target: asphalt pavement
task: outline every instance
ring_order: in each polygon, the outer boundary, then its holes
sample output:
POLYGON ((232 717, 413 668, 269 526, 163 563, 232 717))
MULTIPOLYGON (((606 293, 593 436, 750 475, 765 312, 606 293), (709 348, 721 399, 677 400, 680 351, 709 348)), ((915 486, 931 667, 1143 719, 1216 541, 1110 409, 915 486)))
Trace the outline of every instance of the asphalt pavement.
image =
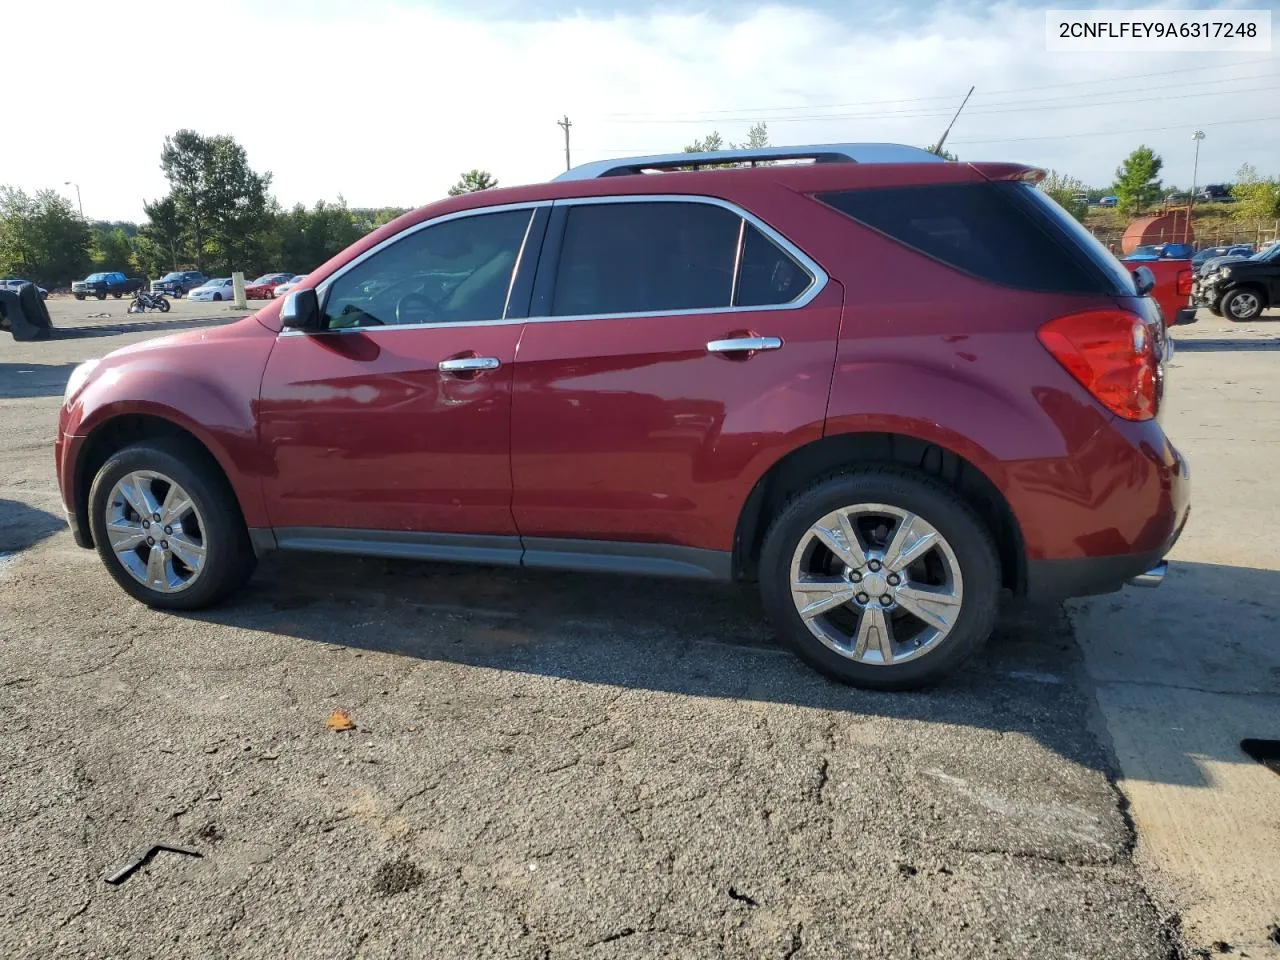
POLYGON ((0 717, 0 859, 7 871, 0 920, 6 955, 40 957, 819 957, 1160 958, 1179 955, 1180 906, 1134 865, 1136 837, 1092 681, 1063 608, 1009 606, 988 649, 951 682, 925 693, 877 694, 829 684, 778 647, 750 590, 665 581, 300 555, 269 556, 246 590, 221 607, 192 616, 153 612, 130 600, 65 532, 50 453, 62 387, 75 361, 142 338, 230 319, 222 305, 178 304, 168 316, 125 317, 123 305, 52 300, 57 340, 0 346, 0 717), (104 880, 136 851, 160 842, 193 849, 201 856, 160 851, 118 886, 104 880), (329 729, 334 710, 349 712, 354 730, 329 729))

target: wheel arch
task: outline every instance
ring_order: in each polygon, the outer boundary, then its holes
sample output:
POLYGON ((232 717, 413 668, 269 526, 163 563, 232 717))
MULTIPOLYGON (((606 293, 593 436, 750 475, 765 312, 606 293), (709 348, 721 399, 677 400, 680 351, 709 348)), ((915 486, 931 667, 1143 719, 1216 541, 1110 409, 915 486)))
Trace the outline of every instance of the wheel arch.
POLYGON ((206 464, 228 488, 243 514, 241 499, 230 478, 230 474, 211 446, 191 430, 169 418, 152 413, 122 413, 103 420, 92 429, 80 446, 74 469, 74 510, 79 528, 92 546, 92 528, 88 514, 90 491, 94 478, 105 462, 116 452, 132 444, 148 440, 165 440, 181 445, 206 464))
POLYGON ((1026 585, 1026 553, 1021 529, 1010 505, 994 481, 971 460, 942 445, 905 434, 885 432, 860 432, 829 435, 793 450, 774 463, 753 487, 740 513, 734 540, 734 572, 738 578, 755 579, 764 538, 770 521, 794 493, 808 485, 813 479, 848 465, 892 464, 910 467, 947 484, 972 507, 989 530, 998 548, 1003 586, 1017 593, 1026 585))

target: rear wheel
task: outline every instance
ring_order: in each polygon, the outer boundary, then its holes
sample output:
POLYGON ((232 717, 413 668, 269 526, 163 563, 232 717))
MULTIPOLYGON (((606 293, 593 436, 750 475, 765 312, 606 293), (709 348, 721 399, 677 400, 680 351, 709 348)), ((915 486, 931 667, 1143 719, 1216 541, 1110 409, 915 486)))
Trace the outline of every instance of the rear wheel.
POLYGON ((168 609, 196 609, 217 602, 245 582, 257 563, 236 499, 221 472, 200 453, 181 443, 153 441, 126 447, 110 457, 97 474, 90 492, 90 522, 97 550, 111 575, 125 591, 149 606, 168 609))
POLYGON ((828 476, 792 499, 775 519, 766 535, 760 563, 760 586, 764 605, 776 627, 802 660, 836 680, 872 688, 905 689, 937 682, 980 648, 994 627, 1001 582, 997 552, 988 530, 956 493, 926 476, 887 465, 828 476))
POLYGON ((1253 320, 1261 314, 1264 308, 1262 296, 1256 290, 1246 288, 1229 291, 1221 300, 1219 306, 1222 314, 1233 321, 1242 322, 1253 320))

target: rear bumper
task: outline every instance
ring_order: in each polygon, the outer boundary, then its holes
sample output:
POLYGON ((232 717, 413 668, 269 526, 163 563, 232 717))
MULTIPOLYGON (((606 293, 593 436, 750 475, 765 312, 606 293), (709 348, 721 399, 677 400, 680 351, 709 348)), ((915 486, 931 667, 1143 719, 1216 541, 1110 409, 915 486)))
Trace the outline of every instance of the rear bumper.
POLYGON ((1160 463, 1162 468, 1160 501, 1155 514, 1146 525, 1147 531, 1158 537, 1158 545, 1152 548, 1129 553, 1061 559, 1028 560, 1025 595, 1034 601, 1049 601, 1117 592, 1127 584, 1156 587, 1163 578, 1162 562, 1181 535, 1190 514, 1190 478, 1187 460, 1169 445, 1169 459, 1160 463))
POLYGON ((1192 306, 1179 309, 1176 314, 1171 325, 1178 326, 1194 323, 1197 321, 1197 308, 1192 306))

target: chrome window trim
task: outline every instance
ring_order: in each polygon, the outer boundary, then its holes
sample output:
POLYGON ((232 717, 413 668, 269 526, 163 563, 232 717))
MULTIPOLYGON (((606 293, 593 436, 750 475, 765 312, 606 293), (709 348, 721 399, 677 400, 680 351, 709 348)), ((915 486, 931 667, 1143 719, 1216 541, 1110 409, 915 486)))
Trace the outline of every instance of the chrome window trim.
MULTIPOLYGON (((569 322, 583 320, 601 320, 788 311, 807 307, 827 286, 830 276, 816 261, 777 230, 743 207, 722 198, 698 194, 620 194, 595 197, 579 197, 498 205, 460 211, 421 222, 387 239, 364 253, 321 282, 315 289, 323 312, 330 287, 346 273, 385 248, 419 230, 453 219, 514 210, 546 207, 620 203, 702 203, 724 208, 753 226, 794 260, 810 277, 810 283, 797 298, 783 304, 705 308, 601 314, 549 315, 429 324, 397 324, 312 331, 289 329, 280 331, 277 337, 367 334, 388 331, 481 327, 528 323, 569 322)), ((734 293, 737 286, 742 246, 741 242, 735 260, 734 293)), ((528 233, 534 218, 532 212, 520 253, 522 259, 527 244, 528 233)), ((512 283, 519 270, 521 259, 517 259, 512 275, 512 283)))
POLYGON ((459 211, 419 222, 389 237, 363 253, 323 280, 315 288, 322 316, 327 304, 327 298, 332 285, 347 273, 380 252, 411 235, 429 227, 450 221, 469 217, 520 210, 530 210, 530 217, 513 268, 503 309, 504 316, 490 320, 424 324, 385 324, 381 326, 315 330, 282 329, 276 337, 295 336, 342 335, 360 332, 367 333, 375 331, 413 329, 435 329, 480 326, 495 326, 524 322, 524 319, 506 319, 505 314, 509 306, 510 295, 525 252, 535 210, 541 207, 551 207, 552 200, 502 204, 459 211))
MULTIPOLYGON (((551 315, 530 317, 527 321, 533 323, 571 321, 587 319, 614 319, 782 311, 801 309, 809 305, 826 287, 830 276, 807 254, 779 232, 749 211, 732 202, 716 197, 698 194, 638 194, 567 198, 554 201, 555 206, 572 206, 625 203, 702 203, 724 208, 752 225, 793 259, 810 277, 810 283, 797 298, 782 304, 751 306, 702 307, 689 309, 658 311, 641 311, 605 314, 551 315)), ((735 267, 734 287, 736 291, 737 275, 735 267)))

